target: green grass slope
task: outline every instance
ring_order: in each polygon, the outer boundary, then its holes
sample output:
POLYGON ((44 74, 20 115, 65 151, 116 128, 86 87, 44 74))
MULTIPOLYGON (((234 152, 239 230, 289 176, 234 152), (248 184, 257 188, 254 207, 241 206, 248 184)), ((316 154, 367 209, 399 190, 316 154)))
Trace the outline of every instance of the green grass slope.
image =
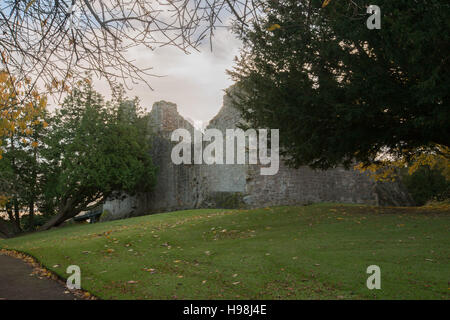
POLYGON ((449 299, 449 243, 450 211, 427 208, 379 208, 350 205, 320 204, 299 207, 278 207, 250 210, 226 210, 210 209, 179 211, 91 225, 76 225, 1 241, 0 247, 22 251, 36 257, 49 269, 65 278, 67 265, 78 265, 81 269, 81 286, 102 299, 449 299), (369 290, 366 286, 368 265, 378 265, 381 269, 381 290, 369 290))

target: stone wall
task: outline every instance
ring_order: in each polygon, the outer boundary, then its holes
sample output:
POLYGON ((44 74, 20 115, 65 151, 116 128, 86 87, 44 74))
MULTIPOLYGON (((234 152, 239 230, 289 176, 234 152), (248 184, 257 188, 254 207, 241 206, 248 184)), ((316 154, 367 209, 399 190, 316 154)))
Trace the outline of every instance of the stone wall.
POLYGON ((134 196, 126 196, 122 199, 109 199, 104 205, 104 209, 110 213, 105 220, 122 218, 147 214, 157 212, 169 211, 183 209, 195 208, 199 207, 204 198, 204 189, 201 188, 205 183, 202 178, 201 170, 201 166, 191 165, 173 165, 171 158, 172 147, 176 144, 170 141, 171 132, 178 128, 186 128, 193 136, 195 128, 178 113, 176 104, 164 101, 159 101, 154 104, 150 116, 149 124, 153 131, 151 155, 153 162, 157 167, 157 181, 153 192, 134 196))
MULTIPOLYGON (((413 202, 402 186, 397 183, 375 183, 365 174, 356 171, 339 168, 323 171, 316 171, 306 167, 295 169, 287 167, 282 160, 277 175, 269 176, 260 175, 260 165, 217 165, 198 165, 190 164, 174 165, 171 160, 171 151, 175 143, 170 141, 171 132, 178 128, 185 128, 193 135, 196 129, 178 113, 176 105, 169 102, 161 101, 155 103, 150 114, 150 124, 155 134, 153 138, 151 152, 154 163, 158 168, 157 183, 153 192, 117 200, 108 200, 103 207, 109 212, 107 220, 158 212, 205 207, 257 207, 275 205, 305 204, 315 202, 335 202, 377 205, 409 205, 413 202)), ((234 129, 241 119, 239 113, 233 106, 229 96, 225 94, 223 107, 210 122, 207 128, 216 128, 225 133, 225 129, 234 129)))

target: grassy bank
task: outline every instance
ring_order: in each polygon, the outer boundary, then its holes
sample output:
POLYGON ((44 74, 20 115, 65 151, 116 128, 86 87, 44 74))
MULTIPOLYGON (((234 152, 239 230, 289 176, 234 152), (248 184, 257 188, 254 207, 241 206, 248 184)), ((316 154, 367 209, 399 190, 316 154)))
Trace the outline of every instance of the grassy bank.
POLYGON ((320 204, 300 207, 279 207, 251 210, 222 210, 212 209, 179 211, 91 225, 76 225, 1 241, 0 247, 23 251, 35 257, 51 270, 65 278, 67 265, 81 266, 82 288, 103 299, 360 299, 449 299, 450 214, 448 210, 428 208, 376 208, 351 205, 320 204), (381 290, 368 290, 366 286, 366 267, 374 264, 381 268, 381 290))

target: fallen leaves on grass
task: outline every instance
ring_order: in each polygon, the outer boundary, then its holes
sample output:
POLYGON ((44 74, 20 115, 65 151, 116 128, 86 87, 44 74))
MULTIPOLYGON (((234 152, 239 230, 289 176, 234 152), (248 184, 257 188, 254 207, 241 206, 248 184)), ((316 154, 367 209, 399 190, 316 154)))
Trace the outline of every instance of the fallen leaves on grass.
POLYGON ((148 272, 150 272, 152 274, 156 273, 156 270, 153 268, 144 268, 141 270, 148 272))

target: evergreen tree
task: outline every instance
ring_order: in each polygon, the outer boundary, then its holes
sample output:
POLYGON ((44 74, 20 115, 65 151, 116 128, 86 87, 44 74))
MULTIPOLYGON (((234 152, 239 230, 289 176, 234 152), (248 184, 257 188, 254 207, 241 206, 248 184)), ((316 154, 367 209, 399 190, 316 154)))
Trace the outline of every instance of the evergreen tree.
POLYGON ((407 159, 419 150, 440 150, 435 145, 450 146, 449 122, 450 65, 448 55, 450 12, 448 3, 437 0, 418 1, 402 0, 395 1, 381 0, 368 2, 363 0, 345 1, 291 0, 268 0, 264 17, 244 29, 240 35, 245 47, 230 75, 240 84, 236 102, 244 118, 253 127, 280 128, 280 146, 293 166, 306 165, 324 169, 343 164, 348 167, 357 160, 367 165, 375 162, 382 152, 386 157, 407 159), (369 15, 366 10, 369 3, 381 7, 381 29, 369 30, 365 24, 369 15))

